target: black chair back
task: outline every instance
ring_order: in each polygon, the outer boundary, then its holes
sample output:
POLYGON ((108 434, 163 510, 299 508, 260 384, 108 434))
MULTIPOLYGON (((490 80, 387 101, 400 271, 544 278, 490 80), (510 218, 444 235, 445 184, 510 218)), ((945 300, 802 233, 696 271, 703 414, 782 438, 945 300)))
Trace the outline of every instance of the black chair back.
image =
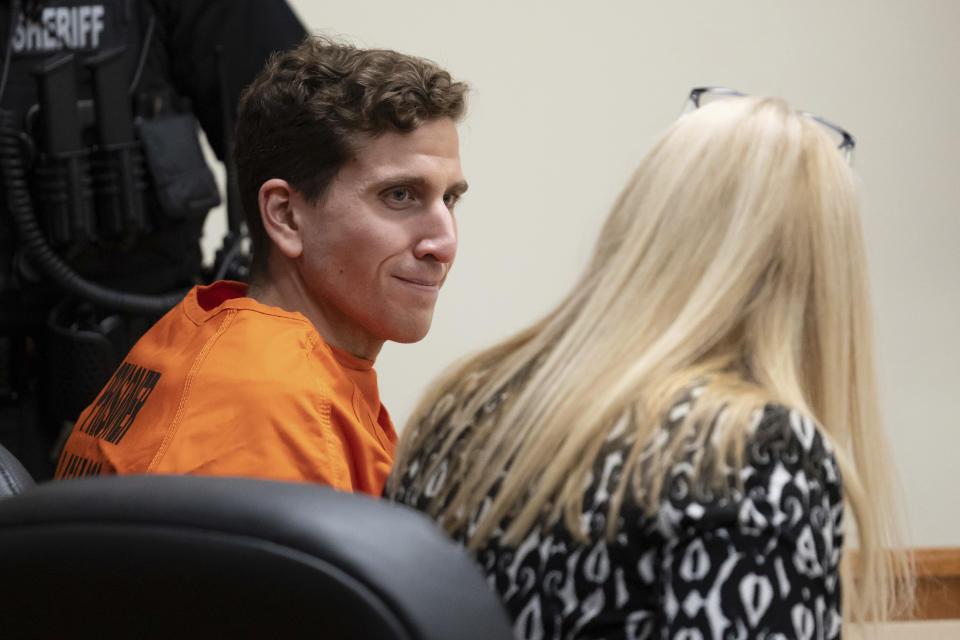
POLYGON ((34 486, 34 482, 31 476, 17 459, 0 443, 0 499, 16 495, 28 488, 34 486))
POLYGON ((249 479, 182 476, 125 476, 89 478, 42 484, 27 493, 0 501, 0 626, 4 637, 270 638, 297 637, 402 640, 510 640, 510 626, 503 609, 472 562, 422 515, 384 501, 316 486, 249 479))

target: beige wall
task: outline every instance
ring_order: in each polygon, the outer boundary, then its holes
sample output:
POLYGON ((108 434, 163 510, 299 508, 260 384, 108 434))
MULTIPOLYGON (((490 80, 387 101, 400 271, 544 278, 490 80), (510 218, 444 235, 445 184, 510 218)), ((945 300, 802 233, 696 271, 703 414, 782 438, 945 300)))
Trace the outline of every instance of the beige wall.
POLYGON ((849 633, 845 634, 853 640, 868 640, 872 637, 876 640, 955 640, 960 637, 960 620, 948 620, 919 621, 888 623, 881 626, 878 634, 874 637, 867 632, 856 627, 851 627, 849 633))
POLYGON ((443 0, 336 2, 294 0, 292 4, 311 30, 340 34, 364 46, 385 46, 434 59, 473 85, 470 112, 461 129, 463 165, 472 188, 458 211, 461 239, 458 261, 441 298, 430 337, 416 345, 387 345, 378 363, 384 400, 398 423, 404 422, 421 390, 440 369, 455 358, 505 336, 544 313, 572 283, 583 266, 597 230, 617 192, 653 137, 676 117, 690 86, 722 84, 753 93, 778 95, 847 127, 859 139, 855 166, 860 175, 874 295, 883 398, 916 545, 960 545, 960 460, 960 413, 950 402, 960 394, 960 251, 956 246, 960 233, 960 73, 960 3, 954 0, 872 1, 692 0, 684 3, 493 0, 465 3, 443 0))

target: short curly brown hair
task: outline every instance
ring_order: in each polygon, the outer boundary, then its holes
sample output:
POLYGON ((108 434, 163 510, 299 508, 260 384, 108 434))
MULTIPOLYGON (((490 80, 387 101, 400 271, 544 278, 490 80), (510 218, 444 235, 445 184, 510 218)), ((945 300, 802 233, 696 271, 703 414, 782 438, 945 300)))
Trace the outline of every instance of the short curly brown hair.
POLYGON ((366 50, 320 36, 308 36, 296 49, 273 54, 260 74, 243 92, 238 108, 233 151, 237 172, 237 185, 252 242, 253 256, 252 277, 265 272, 269 241, 259 216, 258 193, 262 184, 270 178, 283 178, 312 203, 322 197, 330 182, 348 159, 360 135, 376 136, 390 130, 408 133, 428 121, 446 117, 458 121, 464 112, 467 84, 453 81, 449 73, 430 61, 389 50, 366 50))

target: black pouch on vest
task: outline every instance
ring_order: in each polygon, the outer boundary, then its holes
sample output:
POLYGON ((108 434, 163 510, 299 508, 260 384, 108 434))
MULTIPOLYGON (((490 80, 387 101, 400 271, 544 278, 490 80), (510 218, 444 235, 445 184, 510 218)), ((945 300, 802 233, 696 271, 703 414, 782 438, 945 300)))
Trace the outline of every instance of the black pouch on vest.
POLYGON ((203 157, 199 142, 196 121, 191 114, 161 116, 142 120, 138 124, 138 131, 162 214, 169 220, 180 220, 206 214, 209 209, 220 204, 220 195, 212 174, 203 157))

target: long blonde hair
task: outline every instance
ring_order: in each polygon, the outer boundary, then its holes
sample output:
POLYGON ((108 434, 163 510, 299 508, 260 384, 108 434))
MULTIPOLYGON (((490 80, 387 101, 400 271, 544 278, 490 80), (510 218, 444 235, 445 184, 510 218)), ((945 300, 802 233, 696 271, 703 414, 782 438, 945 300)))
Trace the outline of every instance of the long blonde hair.
MULTIPOLYGON (((508 544, 522 540, 548 509, 552 518, 565 517, 571 532, 579 533, 585 480, 600 448, 618 419, 629 414, 636 437, 610 510, 617 512, 627 489, 651 514, 658 506, 659 488, 675 450, 638 464, 638 457, 679 392, 701 379, 709 382, 679 433, 702 438, 697 425, 714 424, 710 460, 739 460, 755 412, 773 401, 812 416, 833 446, 843 478, 845 498, 856 523, 861 567, 843 566, 846 611, 854 620, 883 619, 909 588, 906 557, 888 551, 899 546, 898 514, 893 507, 889 457, 878 407, 866 265, 854 176, 819 124, 777 99, 738 98, 716 102, 678 120, 649 151, 615 204, 598 239, 593 260, 566 298, 540 322, 446 372, 423 397, 400 441, 387 493, 395 493, 408 461, 428 438, 441 442, 441 460, 460 438, 458 463, 446 469, 446 484, 453 492, 434 497, 428 509, 450 532, 461 530, 498 481, 501 486, 468 541, 472 548, 482 544, 510 514, 502 540, 508 544), (484 419, 483 407, 508 387, 511 397, 493 419, 484 419)), ((715 474, 704 462, 701 474, 715 474)))

